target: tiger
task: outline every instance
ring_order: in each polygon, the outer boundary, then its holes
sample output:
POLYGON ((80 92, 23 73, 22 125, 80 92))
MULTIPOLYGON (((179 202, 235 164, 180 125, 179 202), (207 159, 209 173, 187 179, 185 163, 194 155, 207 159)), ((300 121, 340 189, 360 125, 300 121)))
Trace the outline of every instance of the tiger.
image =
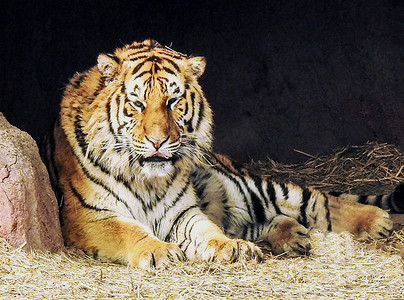
POLYGON ((96 65, 84 72, 75 74, 65 88, 59 118, 48 138, 44 158, 60 203, 60 222, 66 246, 77 248, 94 257, 143 269, 167 267, 188 260, 215 262, 258 262, 263 260, 263 252, 256 242, 265 242, 274 254, 297 256, 309 254, 310 246, 309 233, 313 230, 341 232, 348 231, 358 238, 378 239, 388 236, 393 228, 387 209, 404 213, 404 186, 400 185, 389 195, 379 197, 324 193, 309 187, 273 181, 269 177, 253 175, 226 156, 213 152, 212 110, 198 81, 206 69, 205 57, 185 55, 148 38, 142 42, 134 42, 117 49, 111 54, 99 54, 96 65), (375 205, 365 205, 366 201, 375 205))

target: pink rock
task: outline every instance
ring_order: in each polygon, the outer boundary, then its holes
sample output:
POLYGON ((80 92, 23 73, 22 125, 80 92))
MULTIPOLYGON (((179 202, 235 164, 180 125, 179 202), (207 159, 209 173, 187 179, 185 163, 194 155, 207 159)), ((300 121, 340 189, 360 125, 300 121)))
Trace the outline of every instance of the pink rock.
POLYGON ((57 201, 51 187, 48 174, 45 167, 40 158, 37 145, 30 135, 9 124, 5 117, 0 112, 0 236, 6 239, 11 245, 28 249, 46 250, 54 252, 64 249, 59 220, 57 201))

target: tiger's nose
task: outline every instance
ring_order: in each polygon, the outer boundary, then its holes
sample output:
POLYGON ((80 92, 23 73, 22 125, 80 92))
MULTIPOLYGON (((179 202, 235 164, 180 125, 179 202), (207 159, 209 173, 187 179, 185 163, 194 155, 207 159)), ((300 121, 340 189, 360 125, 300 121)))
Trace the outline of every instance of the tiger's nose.
POLYGON ((146 137, 153 145, 156 150, 158 150, 161 146, 162 144, 168 140, 168 137, 157 138, 153 137, 146 137))

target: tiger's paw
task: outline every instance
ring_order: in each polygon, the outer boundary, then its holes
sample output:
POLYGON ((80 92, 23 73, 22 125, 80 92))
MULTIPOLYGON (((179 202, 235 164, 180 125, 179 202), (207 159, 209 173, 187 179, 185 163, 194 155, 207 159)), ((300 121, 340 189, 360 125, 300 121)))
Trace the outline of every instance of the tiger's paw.
POLYGON ((271 227, 269 231, 262 239, 269 243, 271 247, 271 252, 276 255, 284 253, 290 256, 296 256, 307 255, 310 249, 310 242, 307 228, 300 224, 295 219, 285 216, 277 216, 271 223, 271 227))
POLYGON ((361 207, 351 218, 346 221, 351 227, 349 231, 356 237, 361 240, 374 239, 379 239, 387 237, 391 234, 393 227, 393 222, 391 221, 387 212, 379 208, 371 206, 366 205, 361 207))
POLYGON ((171 243, 167 243, 159 241, 153 240, 145 243, 141 243, 144 245, 136 245, 136 247, 130 256, 129 261, 130 265, 139 267, 140 269, 163 268, 170 266, 185 260, 185 256, 181 249, 176 245, 171 243))
POLYGON ((352 233, 357 239, 378 239, 386 237, 391 234, 393 227, 393 222, 391 221, 387 212, 377 207, 369 205, 367 205, 336 197, 328 196, 330 212, 330 218, 333 231, 338 233, 346 231, 352 233))
POLYGON ((224 262, 249 261, 254 261, 258 262, 262 261, 263 257, 262 251, 258 247, 252 243, 244 240, 238 239, 229 239, 213 239, 208 242, 207 246, 202 255, 202 259, 206 261, 224 262))

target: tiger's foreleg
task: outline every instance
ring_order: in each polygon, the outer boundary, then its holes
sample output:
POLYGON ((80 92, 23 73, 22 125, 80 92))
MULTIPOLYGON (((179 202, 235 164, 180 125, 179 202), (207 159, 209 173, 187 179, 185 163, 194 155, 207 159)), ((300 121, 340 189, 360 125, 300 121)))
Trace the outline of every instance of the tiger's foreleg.
POLYGON ((198 259, 206 261, 228 262, 243 261, 261 261, 263 256, 261 250, 252 243, 241 239, 232 239, 226 236, 222 230, 215 224, 202 212, 198 206, 193 206, 185 210, 180 214, 175 222, 169 235, 166 239, 173 243, 177 244, 184 252, 188 259, 198 259))
POLYGON ((63 233, 66 244, 83 250, 90 255, 111 261, 127 264, 145 269, 152 267, 163 267, 176 262, 183 261, 185 257, 177 245, 161 241, 151 233, 149 229, 132 219, 117 216, 108 211, 102 211, 83 206, 78 198, 80 191, 74 190, 72 196, 65 200, 62 215, 63 233))
POLYGON ((270 244, 272 254, 276 255, 285 253, 289 256, 299 256, 308 254, 310 248, 309 229, 301 224, 296 219, 283 215, 278 215, 267 225, 260 239, 270 244))

